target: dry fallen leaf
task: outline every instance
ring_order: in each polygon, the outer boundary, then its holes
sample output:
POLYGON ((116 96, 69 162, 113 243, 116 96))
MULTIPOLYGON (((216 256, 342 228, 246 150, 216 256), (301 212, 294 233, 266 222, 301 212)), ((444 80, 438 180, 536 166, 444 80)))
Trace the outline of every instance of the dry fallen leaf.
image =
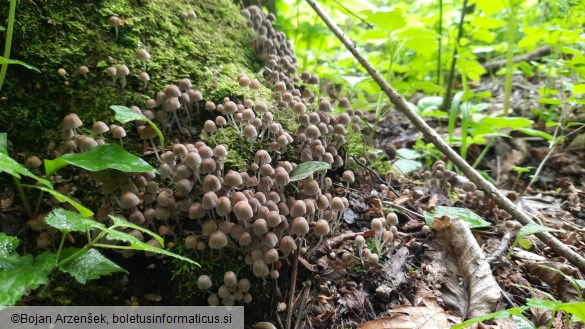
POLYGON ((500 297, 500 289, 494 277, 482 251, 467 225, 462 221, 455 219, 451 219, 445 216, 435 218, 433 225, 433 229, 437 231, 437 235, 438 241, 450 251, 451 255, 456 257, 459 273, 466 289, 466 295, 462 303, 466 303, 465 312, 461 315, 465 318, 470 318, 486 314, 492 312, 495 308, 496 304, 500 297))

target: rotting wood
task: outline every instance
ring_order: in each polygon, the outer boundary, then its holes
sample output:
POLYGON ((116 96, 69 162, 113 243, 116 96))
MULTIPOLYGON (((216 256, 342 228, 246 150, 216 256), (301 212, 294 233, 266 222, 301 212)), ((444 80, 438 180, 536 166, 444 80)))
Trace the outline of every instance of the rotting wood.
MULTIPOLYGON (((437 132, 430 127, 421 117, 409 108, 403 96, 393 89, 387 81, 378 73, 364 56, 358 51, 356 46, 350 39, 345 36, 341 30, 328 16, 314 0, 306 0, 328 27, 367 71, 386 94, 395 107, 409 119, 423 135, 427 141, 431 142, 473 182, 490 196, 498 206, 505 210, 518 221, 524 225, 534 223, 532 219, 505 196, 492 184, 485 179, 442 139, 437 132)), ((585 258, 577 253, 561 242, 548 232, 534 234, 541 240, 555 253, 565 258, 571 263, 585 273, 585 258)))

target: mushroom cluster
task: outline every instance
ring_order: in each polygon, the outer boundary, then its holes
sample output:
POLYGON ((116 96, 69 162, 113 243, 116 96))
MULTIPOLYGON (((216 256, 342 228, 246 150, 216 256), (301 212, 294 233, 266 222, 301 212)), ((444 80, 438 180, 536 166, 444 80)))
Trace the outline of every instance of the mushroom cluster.
MULTIPOLYGON (((134 224, 150 228, 163 236, 184 237, 184 247, 200 257, 219 259, 227 254, 242 260, 257 278, 277 280, 284 263, 288 263, 291 253, 298 252, 310 258, 327 235, 340 229, 344 211, 350 206, 346 197, 333 195, 331 179, 325 170, 317 171, 299 180, 293 177, 296 165, 310 161, 321 161, 336 169, 346 166, 345 152, 346 132, 360 119, 359 112, 352 110, 347 99, 332 100, 318 97, 305 84, 319 84, 318 77, 306 71, 296 76, 297 66, 292 46, 282 32, 276 32, 273 26, 274 16, 265 14, 256 6, 241 11, 257 34, 253 43, 264 59, 266 85, 273 90, 272 99, 259 99, 254 91, 262 87, 260 81, 242 73, 235 77, 243 91, 244 99, 226 97, 222 102, 207 101, 187 78, 167 86, 145 102, 143 110, 133 105, 133 110, 156 122, 166 135, 181 136, 183 141, 158 151, 153 140, 157 136, 151 127, 140 122, 126 126, 130 135, 149 142, 154 151, 159 176, 149 173, 131 175, 113 170, 90 174, 105 196, 96 218, 104 221, 110 213, 126 218, 134 224), (225 166, 230 149, 239 153, 245 152, 254 155, 243 169, 225 166), (200 141, 193 141, 193 118, 199 118, 202 110, 211 119, 204 122, 200 141), (335 114, 335 108, 341 109, 341 114, 335 114)), ((78 134, 81 121, 74 113, 65 118, 63 126, 63 152, 85 151, 106 142, 106 134, 111 133, 112 141, 122 144, 127 131, 121 126, 95 122, 92 127, 92 136, 78 134)), ((232 305, 237 302, 249 302, 251 298, 243 278, 237 281, 233 272, 224 279, 224 284, 212 292, 209 277, 203 276, 198 279, 198 287, 209 292, 209 305, 232 305)), ((344 183, 351 184, 356 179, 351 171, 342 170, 344 183)), ((387 243, 392 235, 391 228, 380 234, 380 241, 387 243)), ((124 79, 127 74, 118 74, 119 68, 111 68, 113 80, 124 79)), ((144 69, 149 56, 147 51, 138 51, 144 69)))

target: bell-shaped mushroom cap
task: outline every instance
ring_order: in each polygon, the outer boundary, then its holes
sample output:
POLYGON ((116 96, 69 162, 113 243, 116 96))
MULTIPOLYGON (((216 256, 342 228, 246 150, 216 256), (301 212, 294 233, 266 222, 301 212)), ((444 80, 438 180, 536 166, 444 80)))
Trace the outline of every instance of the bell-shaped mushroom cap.
POLYGON ((190 219, 200 219, 204 217, 206 213, 206 211, 202 206, 200 203, 192 203, 189 209, 189 213, 188 215, 190 219))
POLYGON ((280 250, 286 253, 292 252, 296 250, 297 246, 295 240, 290 236, 286 236, 282 237, 279 244, 280 250))
POLYGON ((304 201, 300 200, 295 200, 289 210, 289 213, 291 217, 296 217, 303 216, 305 215, 307 211, 306 204, 304 201))
POLYGON ((256 151, 254 163, 261 165, 266 164, 271 162, 272 160, 269 154, 266 150, 261 150, 263 149, 256 151))
POLYGON ((117 126, 112 129, 112 137, 115 138, 119 139, 124 137, 126 136, 126 132, 124 128, 121 126, 117 126))
POLYGON ((223 184, 229 187, 235 187, 240 185, 243 184, 243 180, 239 172, 233 171, 229 171, 224 177, 224 179, 223 184))
POLYGON ((116 76, 121 78, 125 77, 130 74, 129 68, 125 65, 123 64, 119 66, 118 67, 116 70, 116 76))
POLYGON ((24 166, 28 168, 36 168, 42 165, 42 161, 36 156, 29 156, 25 161, 24 166))
POLYGON ((221 183, 218 177, 214 175, 207 175, 204 179, 202 183, 202 187, 204 192, 208 192, 212 191, 213 192, 217 192, 221 187, 221 183))
POLYGON ((255 220, 252 227, 253 231, 256 236, 261 236, 267 232, 268 231, 268 227, 265 219, 261 218, 259 218, 255 220))
POLYGON ((386 217, 386 221, 387 225, 391 226, 395 226, 398 225, 399 221, 397 216, 396 213, 392 212, 390 212, 386 217))
POLYGON ((131 192, 124 192, 120 198, 120 206, 124 209, 128 209, 137 206, 140 202, 140 200, 136 194, 131 192))
POLYGON ((371 228, 376 231, 380 231, 384 229, 384 226, 382 220, 383 222, 384 218, 373 218, 371 222, 371 228))
POLYGON ((204 194, 202 201, 202 207, 207 210, 212 209, 216 206, 218 199, 217 195, 214 191, 209 191, 204 194))
POLYGON ((225 286, 229 287, 233 287, 234 286, 238 283, 236 275, 233 271, 229 271, 224 274, 224 282, 225 286))
POLYGON ((331 201, 330 206, 332 211, 341 211, 345 209, 343 201, 340 197, 334 197, 331 201))
POLYGON ((293 219, 292 228, 292 232, 298 236, 302 236, 306 235, 309 231, 309 227, 308 223, 306 219, 302 217, 297 217, 293 219))
POLYGON ((139 49, 136 54, 136 58, 139 60, 143 61, 151 59, 151 56, 149 52, 145 49, 139 49))
POLYGON ((227 244, 227 239, 226 234, 221 231, 218 230, 216 231, 210 235, 209 240, 209 244, 210 248, 215 249, 220 249, 226 246, 227 244))
POLYGON ((278 252, 276 249, 272 248, 264 252, 263 259, 264 257, 264 262, 267 264, 271 264, 277 261, 278 261, 279 257, 278 252))
POLYGON ((217 131, 217 127, 214 121, 210 120, 206 120, 204 123, 203 130, 208 133, 214 133, 217 131))
POLYGON ((252 218, 253 216, 253 212, 252 208, 249 204, 248 201, 240 201, 235 204, 233 211, 238 221, 246 221, 252 218))
POLYGON ((78 116, 78 115, 74 113, 71 113, 64 117, 63 124, 63 130, 71 129, 75 129, 81 126, 82 126, 82 122, 78 116))
POLYGON ((197 281, 197 285, 198 289, 202 290, 206 290, 212 287, 212 282, 209 276, 205 275, 200 275, 197 281))
POLYGON ((82 135, 81 135, 77 137, 77 144, 80 150, 80 151, 84 152, 98 146, 98 143, 92 138, 88 136, 82 135))
POLYGON ((153 127, 149 125, 147 125, 138 131, 139 133, 140 138, 144 140, 147 139, 155 138, 157 135, 157 134, 153 127))
POLYGON ((319 219, 315 224, 314 229, 315 234, 319 236, 323 236, 328 234, 330 230, 329 225, 327 221, 323 219, 319 219))
POLYGON ((110 130, 109 129, 108 125, 107 125, 102 121, 97 121, 93 123, 92 129, 95 134, 101 134, 105 133, 110 130))
POLYGON ((263 259, 259 259, 254 261, 253 266, 253 272, 256 277, 264 277, 268 275, 270 271, 263 259))
POLYGON ((250 287, 250 282, 247 278, 243 278, 239 280, 238 285, 238 291, 245 293, 249 291, 250 287))

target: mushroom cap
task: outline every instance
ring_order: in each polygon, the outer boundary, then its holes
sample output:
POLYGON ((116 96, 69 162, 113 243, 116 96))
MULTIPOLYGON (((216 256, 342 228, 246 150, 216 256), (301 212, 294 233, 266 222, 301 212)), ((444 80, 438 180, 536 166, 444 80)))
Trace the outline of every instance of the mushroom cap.
POLYGON ((63 124, 63 130, 74 129, 78 128, 78 127, 82 126, 82 122, 77 114, 73 113, 71 113, 64 117, 63 124))
POLYGON ((376 231, 380 231, 384 229, 384 226, 382 220, 384 220, 384 218, 373 218, 371 222, 371 228, 376 231))
POLYGON ((361 235, 359 235, 355 237, 354 241, 357 247, 359 248, 363 247, 365 243, 365 238, 361 235))
POLYGON ((36 168, 42 165, 42 161, 36 156, 33 155, 33 156, 28 157, 25 161, 24 166, 28 168, 36 168))
POLYGON ((229 287, 233 287, 234 286, 238 283, 236 275, 233 271, 229 271, 224 274, 224 282, 225 286, 229 287))
POLYGON ((262 258, 254 261, 253 266, 253 272, 256 277, 264 277, 268 275, 270 271, 267 265, 262 258))
POLYGON ((117 74, 117 69, 114 67, 109 67, 105 69, 106 74, 111 77, 115 77, 117 74))
POLYGON ((122 78, 128 75, 129 75, 130 71, 128 67, 124 64, 123 64, 119 66, 118 67, 116 70, 116 76, 122 78))
POLYGON ((254 214, 252 208, 248 202, 249 201, 240 201, 235 204, 235 205, 233 210, 236 217, 237 217, 238 221, 246 221, 252 218, 254 214))
POLYGON ((97 121, 93 123, 92 129, 95 134, 102 134, 110 130, 108 125, 107 125, 102 121, 97 121))
POLYGON ((323 219, 319 219, 315 224, 314 229, 315 234, 319 236, 323 236, 328 234, 330 230, 329 225, 327 221, 323 219))
POLYGON ((203 130, 206 132, 211 133, 215 133, 217 130, 217 126, 214 121, 210 120, 206 120, 204 123, 203 130))
POLYGON ((396 214, 397 213, 391 212, 386 216, 386 223, 390 226, 396 226, 399 222, 398 218, 396 214))
POLYGON ((271 264, 277 261, 278 261, 279 257, 278 251, 276 249, 272 248, 265 251, 263 257, 265 263, 267 264, 271 264))
POLYGON ((238 281, 238 291, 245 293, 249 291, 250 287, 250 282, 247 278, 243 278, 238 281))
POLYGON ((85 74, 89 72, 89 68, 87 66, 83 65, 78 68, 78 73, 81 74, 85 74))
POLYGON ((239 172, 233 171, 229 171, 224 177, 224 179, 223 184, 229 187, 235 187, 243 184, 243 180, 242 177, 239 172))
POLYGON ((213 192, 217 192, 221 187, 221 183, 218 177, 214 175, 208 175, 203 179, 202 186, 204 192, 208 192, 212 191, 213 192))
POLYGON ((146 49, 139 49, 136 54, 136 58, 139 60, 143 61, 151 59, 151 55, 149 53, 146 49))
POLYGON ((117 126, 112 129, 112 137, 117 139, 122 138, 126 136, 126 132, 124 128, 121 126, 117 126))
POLYGON ((184 243, 186 248, 189 249, 196 249, 197 243, 197 237, 193 235, 188 235, 185 239, 184 243))
POLYGON ((291 207, 290 208, 289 213, 291 217, 297 217, 305 215, 307 211, 306 204, 304 201, 300 200, 295 200, 291 207))
POLYGON ((188 215, 190 219, 199 219, 203 218, 206 214, 206 210, 204 209, 200 203, 192 203, 189 209, 189 213, 188 215))
POLYGON ((137 206, 140 202, 140 200, 136 194, 132 192, 124 192, 120 198, 120 206, 124 209, 128 209, 137 206))
POLYGON ((298 236, 302 236, 306 235, 309 231, 309 226, 307 220, 303 217, 297 217, 293 219, 292 228, 292 232, 298 236))
POLYGON ((292 236, 288 235, 284 236, 280 239, 280 245, 279 243, 280 249, 284 252, 292 252, 296 250, 297 250, 297 244, 293 238, 292 236))
POLYGON ((341 211, 345 209, 344 204, 341 198, 339 197, 333 197, 330 204, 331 210, 336 211, 341 211))
POLYGON ((212 282, 209 276, 205 275, 200 275, 197 281, 197 287, 201 290, 206 290, 212 287, 212 282))
POLYGON ((261 236, 266 233, 267 233, 268 229, 268 226, 265 219, 261 218, 259 218, 255 220, 252 227, 253 231, 256 236, 261 236))
POLYGON ((209 236, 209 247, 213 249, 220 249, 226 246, 227 244, 227 239, 226 234, 221 231, 217 230, 209 236))

